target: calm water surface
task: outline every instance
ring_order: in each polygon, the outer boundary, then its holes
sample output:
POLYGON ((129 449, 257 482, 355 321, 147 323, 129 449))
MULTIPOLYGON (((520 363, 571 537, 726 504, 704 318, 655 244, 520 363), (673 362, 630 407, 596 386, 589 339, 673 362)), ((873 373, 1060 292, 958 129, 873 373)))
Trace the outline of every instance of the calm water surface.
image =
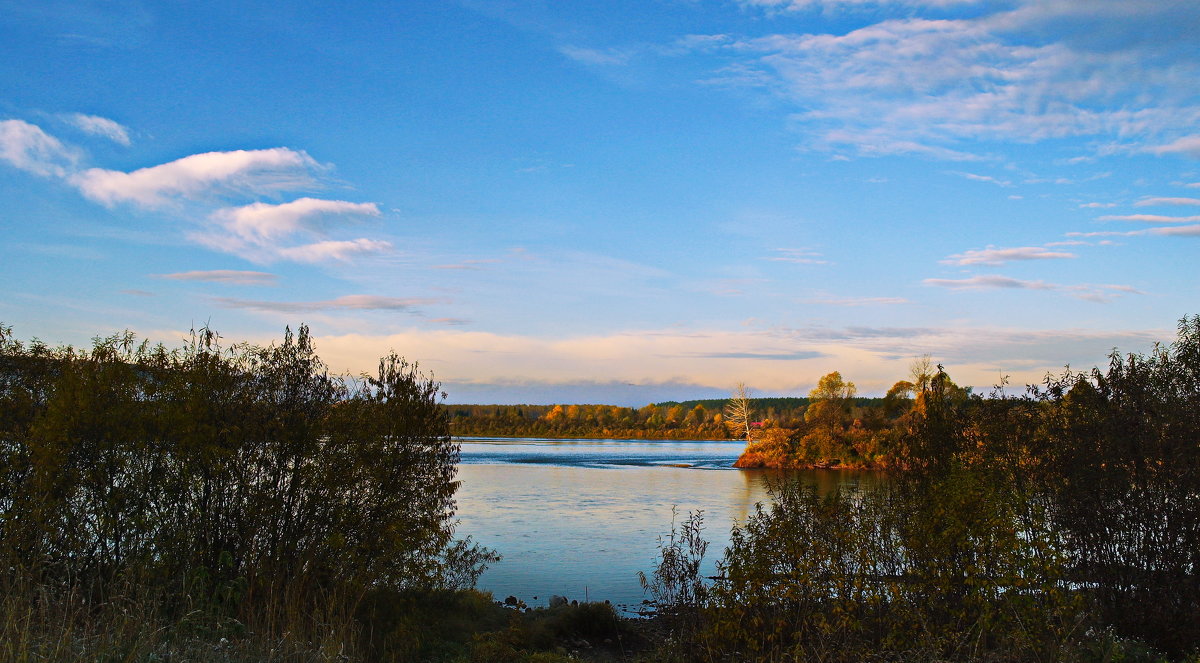
MULTIPOLYGON (((532 606, 545 605, 555 593, 573 599, 608 600, 635 610, 644 597, 636 572, 654 569, 658 539, 670 531, 673 506, 681 519, 690 511, 703 510, 709 547, 704 573, 712 575, 735 522, 742 522, 757 502, 767 502, 766 477, 780 474, 731 468, 745 444, 736 442, 613 440, 568 440, 463 438, 458 499, 459 535, 470 535, 477 541, 500 552, 505 558, 483 574, 478 586, 501 599, 512 594, 532 606)), ((861 481, 864 475, 855 472, 815 471, 794 473, 825 488, 861 481)))

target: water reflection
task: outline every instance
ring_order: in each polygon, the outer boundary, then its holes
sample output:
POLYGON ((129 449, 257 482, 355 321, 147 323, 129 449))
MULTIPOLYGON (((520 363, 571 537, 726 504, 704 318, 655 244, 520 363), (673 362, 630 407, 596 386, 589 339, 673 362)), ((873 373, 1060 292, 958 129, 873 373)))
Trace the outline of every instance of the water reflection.
POLYGON ((864 473, 828 471, 796 473, 730 469, 742 449, 741 443, 607 440, 471 440, 464 440, 459 476, 462 482, 458 495, 459 532, 501 552, 505 558, 484 574, 478 586, 502 598, 512 594, 532 605, 545 605, 553 593, 575 599, 609 600, 618 605, 636 606, 644 598, 636 573, 653 569, 658 538, 670 530, 673 505, 682 517, 689 511, 704 510, 709 553, 703 573, 711 574, 729 539, 730 526, 743 520, 756 503, 768 500, 767 482, 787 479, 813 481, 823 490, 870 479, 864 473))

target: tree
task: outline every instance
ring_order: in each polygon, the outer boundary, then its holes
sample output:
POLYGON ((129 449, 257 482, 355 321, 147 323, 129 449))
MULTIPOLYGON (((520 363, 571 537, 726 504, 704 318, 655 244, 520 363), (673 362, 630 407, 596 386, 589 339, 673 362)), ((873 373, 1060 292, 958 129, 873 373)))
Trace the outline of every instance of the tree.
POLYGON ((913 383, 906 380, 899 380, 889 389, 884 398, 883 409, 884 417, 895 418, 906 412, 913 402, 913 396, 917 388, 913 383))
POLYGON ((751 426, 753 415, 750 400, 749 392, 744 383, 739 382, 735 388, 731 397, 725 407, 725 424, 733 434, 744 436, 747 442, 751 442, 752 434, 751 426))
POLYGON ((164 584, 158 589, 182 596, 179 583, 190 583, 188 592, 214 591, 236 580, 248 594, 318 598, 317 593, 341 587, 352 593, 366 586, 399 588, 434 585, 474 576, 482 550, 453 542, 455 477, 459 448, 449 434, 448 412, 439 405, 440 385, 394 354, 381 359, 377 374, 355 378, 331 374, 316 354, 306 326, 274 345, 220 347, 217 334, 202 329, 179 351, 135 344, 131 333, 96 340, 91 350, 24 348, 0 328, 0 568, 37 565, 39 574, 99 592, 130 569, 164 584))
POLYGON ((809 394, 811 403, 805 413, 806 422, 819 424, 829 428, 839 427, 849 415, 852 401, 856 394, 856 387, 853 382, 845 382, 839 372, 835 371, 822 377, 815 388, 809 394))
POLYGON ((930 354, 926 353, 915 359, 910 363, 910 375, 912 379, 913 391, 918 392, 928 389, 930 381, 934 376, 936 372, 930 354))

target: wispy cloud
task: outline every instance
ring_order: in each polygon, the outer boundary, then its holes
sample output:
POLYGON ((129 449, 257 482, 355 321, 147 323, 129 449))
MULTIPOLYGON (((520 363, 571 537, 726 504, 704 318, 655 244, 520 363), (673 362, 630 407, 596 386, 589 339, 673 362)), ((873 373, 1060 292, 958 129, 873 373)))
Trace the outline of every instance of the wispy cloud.
POLYGON ((959 171, 948 171, 949 173, 955 175, 974 181, 990 183, 1003 187, 1011 187, 1013 182, 1006 180, 1002 180, 995 177, 991 176, 959 171))
POLYGON ((1200 205, 1200 199, 1188 197, 1152 197, 1140 200, 1134 203, 1135 207, 1157 206, 1164 205, 1195 206, 1200 205))
POLYGON ((191 198, 216 191, 257 195, 301 188, 314 184, 312 172, 321 166, 305 152, 280 147, 260 150, 241 150, 196 154, 163 164, 127 172, 97 168, 91 168, 73 176, 71 180, 85 196, 107 206, 130 203, 146 207, 159 207, 173 202, 178 198, 191 198))
POLYGON ((1076 298, 1095 302, 1107 302, 1122 294, 1144 294, 1143 292, 1129 285, 1110 284, 1092 284, 1062 285, 1039 280, 1035 281, 1021 280, 999 275, 981 275, 963 279, 942 279, 932 278, 922 281, 927 285, 959 290, 1014 289, 1049 291, 1059 291, 1076 298))
POLYGON ((281 258, 298 262, 313 263, 332 261, 346 262, 356 257, 389 252, 392 248, 392 244, 386 241, 360 238, 352 240, 329 240, 291 247, 279 248, 276 254, 281 258))
POLYGON ((958 290, 1012 289, 1047 290, 1058 289, 1057 285, 1040 280, 1034 281, 1021 280, 999 275, 981 275, 963 279, 952 279, 930 278, 924 279, 923 283, 927 285, 958 290))
POLYGON ((388 251, 392 247, 388 242, 363 238, 340 240, 311 241, 324 235, 335 226, 338 220, 359 217, 376 217, 381 214, 377 204, 317 199, 305 197, 287 203, 273 204, 259 202, 244 206, 219 209, 209 216, 209 221, 216 225, 215 229, 192 233, 190 238, 213 249, 234 254, 255 262, 266 263, 281 259, 309 263, 337 260, 345 261, 357 256, 388 251), (295 243, 296 235, 310 239, 309 243, 295 243))
POLYGON ((703 359, 753 359, 777 361, 799 361, 819 358, 828 356, 821 352, 813 351, 795 351, 791 352, 721 352, 701 353, 681 356, 703 359))
POLYGON ((279 313, 302 313, 332 310, 351 311, 385 310, 398 311, 411 311, 418 306, 435 302, 436 300, 417 298, 401 298, 367 295, 346 295, 330 300, 299 302, 288 302, 251 300, 223 297, 217 297, 212 300, 223 307, 279 313))
MULTIPOLYGON (((80 153, 34 125, 20 120, 0 121, 0 161, 34 174, 61 178, 78 188, 85 197, 111 208, 121 202, 152 209, 166 207, 189 199, 211 204, 225 195, 260 196, 317 185, 316 174, 327 169, 303 151, 284 148, 201 153, 129 172, 99 168, 76 170, 80 153)), ((186 234, 189 239, 207 247, 261 263, 284 260, 308 263, 350 260, 359 256, 388 252, 392 247, 388 241, 365 238, 324 238, 336 218, 377 217, 381 214, 377 204, 303 197, 290 202, 276 204, 260 202, 218 209, 206 218, 211 227, 186 234)), ((98 116, 70 115, 88 130, 115 132, 121 126, 98 116)))
POLYGON ((819 297, 800 300, 801 303, 812 305, 826 305, 852 307, 907 304, 911 303, 909 299, 898 297, 819 297))
POLYGON ((843 10, 892 5, 900 5, 918 7, 946 7, 956 5, 978 4, 982 0, 738 0, 739 4, 748 7, 765 9, 769 11, 785 11, 794 12, 819 9, 824 10, 843 10))
POLYGON ((1070 232, 1064 234, 1068 237, 1122 237, 1137 236, 1146 234, 1147 230, 1137 230, 1133 231, 1102 231, 1080 232, 1070 232))
POLYGON ((304 197, 287 203, 273 204, 259 202, 239 207, 221 209, 213 213, 212 218, 220 222, 232 233, 249 242, 264 243, 280 239, 302 230, 322 231, 331 216, 380 216, 380 211, 376 203, 359 203, 337 200, 327 200, 304 197))
POLYGON ((985 249, 975 249, 949 256, 940 262, 944 264, 961 265, 1002 265, 1012 261, 1016 261, 1077 258, 1076 254, 1059 251, 1053 251, 1043 247, 1029 247, 999 248, 989 247, 985 249))
POLYGON ((99 116, 74 113, 62 116, 64 120, 86 133, 102 137, 124 146, 131 146, 128 128, 113 120, 99 116))
POLYGON ((1191 237, 1196 236, 1200 236, 1200 225, 1186 225, 1188 226, 1165 227, 1149 229, 1149 232, 1153 234, 1171 236, 1186 236, 1191 237))
POLYGON ((571 59, 589 65, 600 65, 609 66, 626 64, 630 58, 630 54, 626 51, 611 49, 596 49, 567 45, 558 47, 559 52, 571 59))
MULTIPOLYGON (((1158 57, 1170 47, 1186 52, 1188 36, 1175 28, 1181 20, 1194 20, 1199 12, 1176 3, 1068 2, 964 3, 977 5, 970 18, 927 18, 924 11, 954 4, 932 0, 745 0, 749 4, 773 11, 807 9, 906 7, 906 17, 884 20, 841 34, 783 34, 714 40, 730 59, 708 82, 754 86, 793 103, 797 111, 791 118, 811 137, 808 147, 853 150, 862 155, 917 154, 940 159, 978 159, 976 141, 1036 142, 1067 137, 1107 137, 1143 145, 1194 127, 1200 119, 1200 105, 1191 90, 1200 70, 1194 58, 1158 57), (1135 33, 1162 36, 1160 40, 1128 38, 1135 33)), ((1158 154, 1179 153, 1200 157, 1200 136, 1191 136, 1145 149, 1158 154)))
POLYGON ((1170 154, 1179 154, 1195 158, 1200 158, 1200 134, 1183 137, 1166 144, 1148 147, 1144 151, 1159 155, 1170 154))
POLYGON ((1188 223, 1200 221, 1200 215, 1181 217, 1159 215, 1143 214, 1134 214, 1132 215, 1109 215, 1098 217, 1098 220, 1105 221, 1133 221, 1155 223, 1188 223))
POLYGON ((173 280, 211 282, 238 285, 263 285, 272 286, 277 284, 277 276, 268 272, 229 270, 208 270, 206 271, 192 271, 154 275, 158 278, 173 280))
POLYGON ((457 263, 442 264, 430 266, 434 269, 455 270, 478 270, 483 269, 482 265, 495 264, 501 262, 499 259, 470 259, 468 260, 463 260, 457 263))
POLYGON ((1092 244, 1081 240, 1064 240, 1062 241, 1048 242, 1044 245, 1047 247, 1070 246, 1083 246, 1092 244))
POLYGON ((64 177, 68 174, 80 157, 79 151, 64 144, 56 138, 46 133, 39 127, 21 120, 12 119, 0 121, 0 159, 21 170, 42 176, 64 177))
POLYGON ((829 264, 829 261, 823 259, 822 254, 813 250, 804 248, 779 248, 773 250, 777 255, 766 257, 765 260, 798 264, 807 264, 820 265, 829 264))
POLYGON ((1091 209, 1099 209, 1116 207, 1118 205, 1114 203, 1088 202, 1090 203, 1084 203, 1079 205, 1080 208, 1091 209))
POLYGON ((1062 286, 1062 290, 1071 296, 1087 301, 1106 303, 1123 294, 1131 294, 1142 295, 1146 293, 1129 285, 1107 284, 1084 284, 1078 285, 1062 286))

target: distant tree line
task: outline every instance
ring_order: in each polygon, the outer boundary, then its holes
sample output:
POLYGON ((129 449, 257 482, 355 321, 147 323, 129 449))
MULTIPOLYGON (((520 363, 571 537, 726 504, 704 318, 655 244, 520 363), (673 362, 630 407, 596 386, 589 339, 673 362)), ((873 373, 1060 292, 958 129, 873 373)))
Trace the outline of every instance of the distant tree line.
MULTIPOLYGON (((443 405, 450 417, 453 435, 515 437, 714 440, 735 439, 742 437, 727 430, 724 398, 692 401, 653 403, 637 408, 608 405, 443 405)), ((810 402, 809 398, 750 398, 754 429, 788 428, 794 429, 804 425, 805 412, 810 402)), ((864 410, 882 406, 884 398, 854 398, 853 406, 864 410)))

